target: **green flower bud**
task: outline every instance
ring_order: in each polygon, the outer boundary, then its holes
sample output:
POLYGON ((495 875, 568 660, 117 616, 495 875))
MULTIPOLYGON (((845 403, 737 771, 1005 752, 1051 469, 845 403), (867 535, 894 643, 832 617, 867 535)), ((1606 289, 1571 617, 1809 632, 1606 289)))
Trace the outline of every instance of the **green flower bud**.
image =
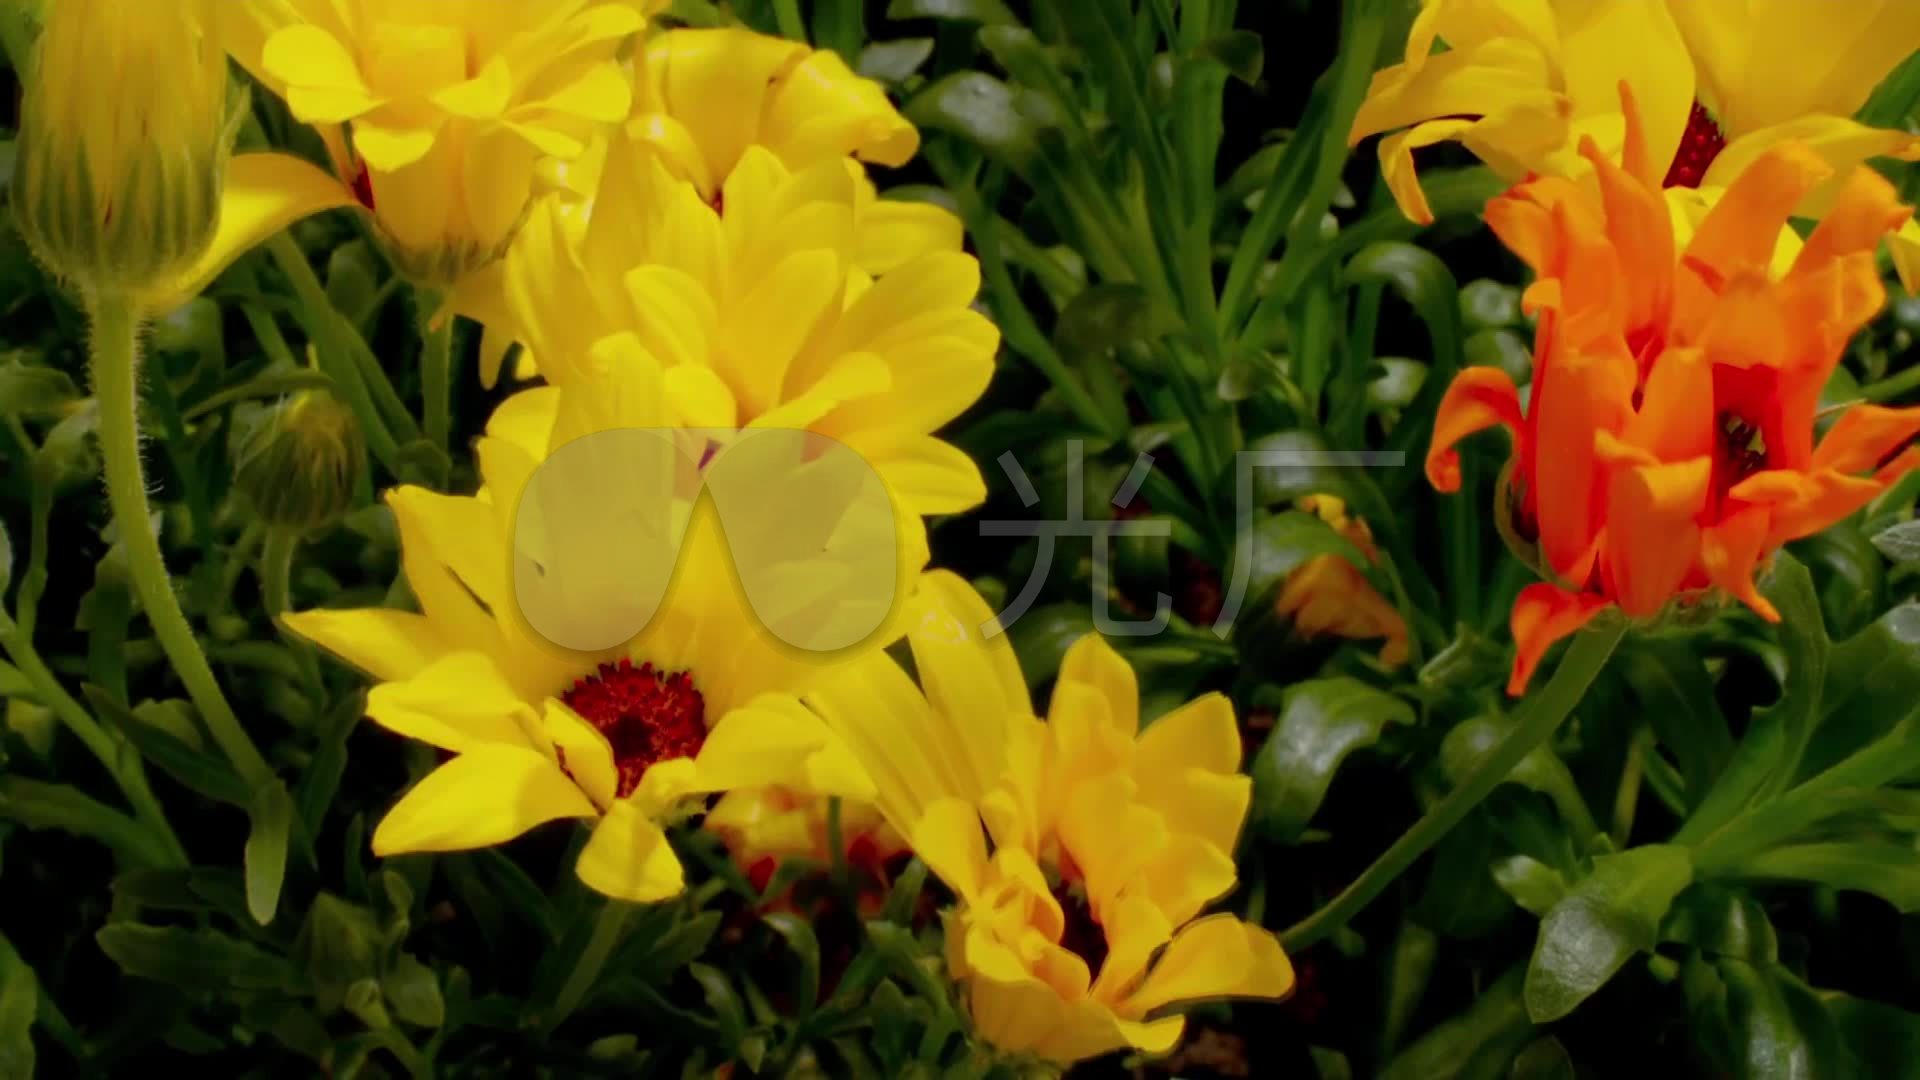
POLYGON ((244 408, 237 413, 232 442, 235 487, 267 524, 306 533, 334 524, 351 509, 367 462, 363 435, 354 413, 324 390, 298 392, 275 406, 244 408))
POLYGON ((162 290, 186 273, 210 244, 217 226, 230 133, 226 55, 207 30, 207 12, 200 1, 131 4, 98 0, 63 0, 50 6, 24 91, 12 198, 20 229, 35 254, 51 271, 87 292, 138 295, 162 290))

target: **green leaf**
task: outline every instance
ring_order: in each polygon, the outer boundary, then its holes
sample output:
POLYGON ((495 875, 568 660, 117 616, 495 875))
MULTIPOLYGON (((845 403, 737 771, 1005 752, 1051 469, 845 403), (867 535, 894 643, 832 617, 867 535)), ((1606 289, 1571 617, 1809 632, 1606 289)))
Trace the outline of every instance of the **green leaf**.
POLYGON ((311 980, 320 1010, 328 1013, 341 1007, 348 987, 377 974, 381 931, 373 911, 324 891, 314 897, 292 951, 311 980))
POLYGON ((1831 1017, 1809 990, 1778 965, 1759 966, 1728 958, 1717 965, 1727 987, 1728 1012, 1743 1076, 1749 1080, 1806 1080, 1843 1075, 1837 1070, 1841 1054, 1839 1035, 1831 1017))
POLYGON ((934 50, 934 39, 922 37, 871 43, 861 52, 856 67, 857 74, 892 86, 907 82, 926 62, 934 50))
POLYGON ((1841 994, 1824 994, 1822 998, 1827 1012, 1832 1018, 1849 1059, 1844 1074, 1857 1080, 1909 1080, 1915 1062, 1920 1062, 1920 1015, 1889 1005, 1841 994))
POLYGON ((975 23, 985 25, 1018 25, 1019 21, 1002 0, 892 0, 887 10, 887 18, 894 20, 924 18, 975 23))
POLYGON ((208 798, 244 809, 251 809, 252 798, 245 785, 224 759, 198 752, 171 734, 142 720, 100 688, 88 685, 81 688, 92 709, 119 729, 144 759, 192 790, 208 798))
POLYGON ((1875 739, 1885 735, 1920 701, 1920 604, 1909 602, 1893 608, 1855 635, 1832 648, 1819 719, 1798 772, 1798 779, 1817 774, 1875 739))
POLYGON ((1037 688, 1054 678, 1067 652, 1078 639, 1093 631, 1092 616, 1087 603, 1057 604, 1034 609, 1012 624, 1007 633, 1021 668, 1031 688, 1037 688))
POLYGON ((1872 536, 1870 541, 1889 561, 1897 565, 1920 561, 1920 520, 1911 520, 1896 524, 1872 536))
MULTIPOLYGON (((1544 743, 1526 755, 1503 780, 1547 795, 1578 842, 1583 843, 1597 831, 1593 817, 1571 773, 1549 743, 1544 743)), ((1453 785, 1464 783, 1512 730, 1510 718, 1482 716, 1457 724, 1442 741, 1440 752, 1442 771, 1453 785)))
POLYGON ((31 1031, 40 1003, 39 984, 33 969, 21 959, 9 941, 0 936, 0 1075, 25 1078, 34 1076, 35 1052, 31 1031))
POLYGON ((11 583, 14 563, 14 557, 13 548, 10 536, 3 522, 0 522, 0 593, 4 593, 11 583))
POLYGON ((408 953, 400 952, 395 956, 391 965, 380 981, 381 990, 394 1015, 403 1022, 424 1028, 438 1028, 445 1022, 445 1005, 437 978, 433 970, 408 953))
POLYGON ((1408 1023, 1417 1011, 1431 980, 1438 955, 1438 938, 1434 932, 1413 919, 1403 919, 1388 962, 1384 998, 1385 1004, 1381 1027, 1381 1046, 1387 1051, 1398 1045, 1408 1023))
POLYGON ((1474 997, 1460 1013, 1434 1027, 1389 1062, 1379 1073, 1380 1080, 1434 1080, 1439 1077, 1463 1077, 1469 1065, 1483 1056, 1499 1056, 1503 1047, 1508 1058, 1533 1036, 1533 1026, 1522 1003, 1523 968, 1515 967, 1474 997))
POLYGON ((1468 283, 1460 288, 1458 296, 1462 325, 1469 330, 1495 329, 1516 326, 1521 323, 1522 315, 1520 290, 1511 284, 1482 278, 1468 283))
POLYGON ((104 953, 129 974, 193 991, 225 992, 255 990, 291 989, 294 975, 286 959, 212 929, 193 930, 124 922, 111 924, 97 931, 94 937, 104 953))
POLYGON ((1707 953, 1735 958, 1752 964, 1769 965, 1777 962, 1779 951, 1778 938, 1764 908, 1746 890, 1709 883, 1701 883, 1683 894, 1676 902, 1670 920, 1664 929, 1667 939, 1690 945, 1707 953))
POLYGON ((1908 843, 1863 842, 1802 843, 1777 847, 1746 859, 1741 867, 1742 876, 1760 879, 1779 879, 1820 883, 1835 888, 1868 892, 1883 898, 1904 914, 1920 910, 1920 854, 1908 843))
POLYGON ((1253 816, 1256 826, 1273 842, 1286 843, 1295 840, 1322 803, 1335 772, 1353 751, 1375 745, 1388 724, 1412 725, 1415 718, 1412 707, 1403 700, 1352 678, 1340 677, 1299 683, 1286 690, 1280 715, 1251 767, 1254 789, 1253 816))
POLYGON ((1255 523, 1251 539, 1246 598, 1256 602, 1283 585, 1287 577, 1313 559, 1327 554, 1341 558, 1371 578, 1378 572, 1366 553, 1316 514, 1293 509, 1261 518, 1255 523))
POLYGON ((1177 314, 1160 306, 1146 290, 1134 283, 1103 283, 1086 288, 1073 298, 1059 315, 1055 332, 1056 344, 1067 352, 1100 352, 1128 344, 1153 342, 1180 328, 1181 320, 1177 314))
POLYGON ((1676 640, 1639 636, 1625 642, 1614 663, 1621 680, 1640 705, 1639 715, 1646 718, 1662 746, 1671 753, 1685 782, 1688 804, 1698 805, 1733 753, 1734 742, 1716 699, 1714 682, 1697 651, 1676 640))
POLYGON ((722 1049, 730 1056, 737 1053, 748 1032, 745 1005, 726 974, 705 963, 691 963, 685 969, 701 987, 709 1010, 717 1023, 722 1049))
POLYGON ((942 131, 967 139, 987 155, 1023 174, 1038 151, 1039 124, 1019 108, 1020 91, 989 75, 974 71, 961 71, 946 76, 920 92, 905 106, 905 116, 921 129, 942 131))
POLYGON ((1511 1080, 1578 1080, 1574 1065, 1565 1047, 1554 1036, 1544 1036, 1525 1047, 1514 1060, 1508 1075, 1511 1080))
POLYGON ((1515 330, 1501 328, 1475 330, 1462 343, 1462 365, 1497 367, 1504 371, 1517 386, 1525 386, 1531 381, 1533 372, 1532 354, 1527 339, 1515 330))
POLYGON ((1565 878, 1557 869, 1526 855, 1515 855, 1494 861, 1490 869, 1494 882, 1522 908, 1541 918, 1566 895, 1568 888, 1565 878))
POLYGON ((794 993, 799 1019, 803 1022, 812 1012, 819 1000, 821 977, 821 952, 819 942, 808 923, 793 913, 783 912, 766 915, 763 921, 786 942, 798 962, 794 993))
POLYGON ((294 813, 292 798, 284 783, 276 778, 267 781, 254 791, 249 810, 251 827, 244 851, 244 862, 248 907, 253 918, 263 926, 271 922, 277 909, 285 876, 289 839, 294 813))
POLYGON ((1651 845, 1595 858, 1593 872, 1573 887, 1543 918, 1527 974, 1524 994, 1527 1012, 1536 1024, 1564 1017, 1607 982, 1634 953, 1653 950, 1661 922, 1674 899, 1693 879, 1689 851, 1673 845, 1651 845))
POLYGON ((1264 65, 1264 43, 1260 35, 1248 30, 1234 30, 1211 38, 1201 44, 1196 50, 1197 55, 1219 63, 1236 78, 1250 86, 1259 81, 1264 65))
POLYGON ((70 376, 57 369, 23 363, 16 353, 8 362, 0 363, 0 415, 24 417, 50 417, 65 414, 79 401, 82 395, 70 376))

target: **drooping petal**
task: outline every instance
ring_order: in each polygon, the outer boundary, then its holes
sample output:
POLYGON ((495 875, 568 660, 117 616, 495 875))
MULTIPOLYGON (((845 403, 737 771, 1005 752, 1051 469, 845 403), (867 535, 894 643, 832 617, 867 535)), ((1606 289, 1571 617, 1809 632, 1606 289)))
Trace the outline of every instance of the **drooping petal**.
POLYGON ((958 800, 944 799, 931 804, 920 821, 909 830, 909 837, 913 850, 964 902, 970 903, 981 893, 989 865, 979 817, 971 806, 958 800))
POLYGON ((1896 407, 1861 404, 1847 409, 1828 431, 1813 453, 1812 466, 1815 470, 1833 470, 1841 473, 1854 474, 1876 470, 1894 454, 1920 436, 1920 406, 1896 407))
POLYGON ((592 817, 598 812, 583 792, 545 755, 528 748, 497 744, 477 747, 440 766, 411 789, 377 826, 371 844, 376 855, 467 850, 501 843, 549 821, 567 817, 592 817))
POLYGON ((1764 619, 1777 622, 1780 617, 1776 609, 1757 589, 1753 576, 1767 542, 1771 513, 1767 506, 1744 506, 1702 529, 1701 561, 1710 582, 1747 605, 1764 619))
POLYGON ((1283 948, 1271 932, 1224 914, 1196 921, 1179 931, 1141 986, 1127 1001, 1127 1011, 1139 1016, 1171 1003, 1233 997, 1279 999, 1293 990, 1295 974, 1283 948))
POLYGON ((490 658, 474 652, 453 652, 438 660, 407 681, 382 683, 368 694, 367 716, 394 732, 459 754, 488 744, 537 748, 530 735, 535 710, 518 696, 490 658))
POLYGON ((1518 394, 1509 375, 1502 369, 1489 366, 1474 366, 1462 370, 1450 385, 1436 413, 1433 435, 1425 464, 1427 479, 1440 492, 1453 492, 1459 489, 1461 481, 1459 456, 1455 446, 1466 437, 1496 425, 1505 426, 1516 443, 1516 457, 1523 429, 1518 394))
POLYGON ((1737 500, 1771 507, 1772 517, 1767 543, 1769 548, 1818 532, 1856 512, 1880 493, 1885 485, 1875 478, 1849 476, 1830 470, 1807 473, 1788 470, 1767 470, 1749 476, 1731 489, 1728 495, 1737 500))
POLYGON ((1507 688, 1509 694, 1517 697, 1524 692, 1535 670, 1552 644, 1580 630, 1611 603, 1605 597, 1589 593, 1573 593, 1551 583, 1536 583, 1523 589, 1516 600, 1510 619, 1516 650, 1515 664, 1507 688))
POLYGON ((295 221, 319 212, 355 204, 352 191, 330 174, 301 159, 278 153, 237 154, 230 160, 222 192, 220 219, 214 238, 189 271, 152 302, 153 310, 167 312, 195 297, 239 257, 295 221))
POLYGON ((284 615, 281 620, 290 629, 382 682, 410 679, 447 652, 449 646, 430 620, 420 614, 383 609, 334 610, 318 609, 284 615))
POLYGON ((598 821, 577 862, 575 870, 583 883, 609 897, 636 903, 652 903, 678 896, 684 889, 684 869, 662 830, 633 800, 620 800, 598 821))

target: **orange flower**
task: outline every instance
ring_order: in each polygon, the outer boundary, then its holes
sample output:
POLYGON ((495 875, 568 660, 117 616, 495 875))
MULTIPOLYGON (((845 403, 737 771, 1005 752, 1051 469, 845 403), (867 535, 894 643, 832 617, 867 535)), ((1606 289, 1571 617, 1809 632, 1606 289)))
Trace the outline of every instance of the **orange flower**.
POLYGON ((1546 649, 1611 605, 1634 617, 1655 615, 1676 597, 1723 589, 1772 621, 1779 617, 1752 583, 1757 565, 1782 543, 1811 534, 1855 512, 1920 460, 1909 444, 1920 431, 1920 408, 1848 407, 1816 446, 1820 394, 1851 337, 1886 301, 1874 249, 1911 215, 1888 182, 1864 166, 1844 177, 1834 206, 1782 271, 1775 252, 1783 221, 1811 190, 1834 177, 1832 168, 1802 143, 1782 143, 1745 168, 1688 238, 1678 242, 1632 103, 1623 88, 1630 125, 1621 165, 1606 158, 1589 139, 1580 150, 1594 168, 1587 181, 1536 177, 1491 202, 1487 222, 1537 273, 1525 303, 1540 315, 1533 386, 1524 416, 1514 385, 1499 368, 1471 367, 1457 376, 1438 411, 1426 474, 1439 491, 1458 490, 1457 442, 1498 423, 1515 439, 1509 510, 1519 535, 1537 542, 1540 569, 1553 580, 1524 589, 1511 616, 1517 654, 1508 692, 1521 693, 1546 649))

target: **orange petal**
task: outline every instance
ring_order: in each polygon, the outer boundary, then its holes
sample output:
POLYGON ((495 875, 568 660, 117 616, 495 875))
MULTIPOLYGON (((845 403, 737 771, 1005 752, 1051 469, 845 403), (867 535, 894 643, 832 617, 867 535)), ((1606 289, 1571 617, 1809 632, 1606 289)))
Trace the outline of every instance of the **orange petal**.
POLYGON ((1634 93, 1629 82, 1623 78, 1619 85, 1620 103, 1626 126, 1622 152, 1622 168, 1627 176, 1657 193, 1664 169, 1656 167, 1648 149, 1644 122, 1634 93))
POLYGON ((1847 517, 1868 503, 1884 489, 1884 484, 1876 478, 1853 477, 1831 470, 1809 473, 1787 470, 1769 470, 1754 474, 1733 487, 1728 495, 1735 500, 1768 506, 1773 513, 1766 546, 1773 547, 1815 533, 1847 517))
MULTIPOLYGON (((1666 200, 1657 187, 1641 182, 1605 156, 1591 138, 1584 138, 1579 151, 1595 168, 1606 213, 1606 231, 1615 251, 1626 292, 1628 328, 1664 325, 1671 301, 1674 260, 1674 235, 1666 200)), ((1630 146, 1637 127, 1630 114, 1630 146)))
POLYGON ((1473 366, 1460 371, 1450 385, 1436 413, 1434 430, 1425 465, 1427 478, 1436 489, 1443 492, 1458 491, 1461 481, 1459 458, 1455 445, 1468 436, 1498 424, 1506 427, 1517 445, 1522 437, 1522 421, 1517 392, 1510 378, 1502 369, 1488 366, 1473 366))
POLYGON ((1701 560, 1710 582, 1734 596, 1768 621, 1778 622, 1780 617, 1771 603, 1758 592, 1753 580, 1753 575, 1765 546, 1771 520, 1771 510, 1764 506, 1746 506, 1717 523, 1706 526, 1701 532, 1701 560))
POLYGON ((1898 481, 1908 473, 1920 468, 1920 446, 1910 446, 1889 462, 1877 470, 1875 477, 1883 486, 1890 486, 1898 481))
POLYGON ((1793 267, 1793 274, 1806 272, 1849 252, 1876 250, 1882 238, 1900 228, 1912 215, 1913 208, 1900 202, 1897 191, 1887 179, 1874 170, 1863 166, 1856 169, 1848 176, 1837 200, 1808 238, 1793 267))
POLYGON ((1516 647, 1515 662, 1507 689, 1511 696, 1522 694, 1548 648, 1557 641, 1578 631, 1611 602, 1604 597, 1588 593, 1573 593, 1552 584, 1537 583, 1523 589, 1516 600, 1510 619, 1510 624, 1516 647))
POLYGON ((1583 584, 1590 565, 1583 562, 1604 522, 1603 489, 1593 443, 1597 431, 1620 433, 1632 416, 1631 401, 1636 379, 1636 364, 1621 341, 1599 342, 1593 350, 1555 349, 1534 381, 1532 404, 1533 475, 1527 478, 1536 501, 1542 551, 1554 571, 1572 584, 1583 584))
POLYGON ((1654 361, 1641 394, 1641 404, 1626 430, 1626 441, 1648 451, 1655 459, 1668 461, 1683 460, 1711 452, 1714 444, 1714 387, 1712 366, 1697 348, 1668 348, 1654 361))
MULTIPOLYGON (((1734 179, 1695 232, 1686 252, 1687 262, 1714 276, 1729 277, 1736 268, 1747 266, 1766 268, 1773 254, 1779 230, 1795 207, 1813 188, 1831 175, 1831 167, 1804 145, 1789 142, 1767 151, 1734 179)), ((1683 302, 1700 302, 1703 283, 1682 278, 1680 291, 1683 302)))
POLYGON ((1609 490, 1605 549, 1608 569, 1617 601, 1626 613, 1635 617, 1654 615, 1673 597, 1694 567, 1699 546, 1699 527, 1694 521, 1706 504, 1713 459, 1702 456, 1677 463, 1627 465, 1613 469, 1609 490))
POLYGON ((1878 469, 1892 455, 1920 434, 1920 406, 1898 408, 1867 404, 1847 408, 1813 452, 1812 463, 1815 469, 1828 469, 1847 474, 1855 474, 1878 469))

